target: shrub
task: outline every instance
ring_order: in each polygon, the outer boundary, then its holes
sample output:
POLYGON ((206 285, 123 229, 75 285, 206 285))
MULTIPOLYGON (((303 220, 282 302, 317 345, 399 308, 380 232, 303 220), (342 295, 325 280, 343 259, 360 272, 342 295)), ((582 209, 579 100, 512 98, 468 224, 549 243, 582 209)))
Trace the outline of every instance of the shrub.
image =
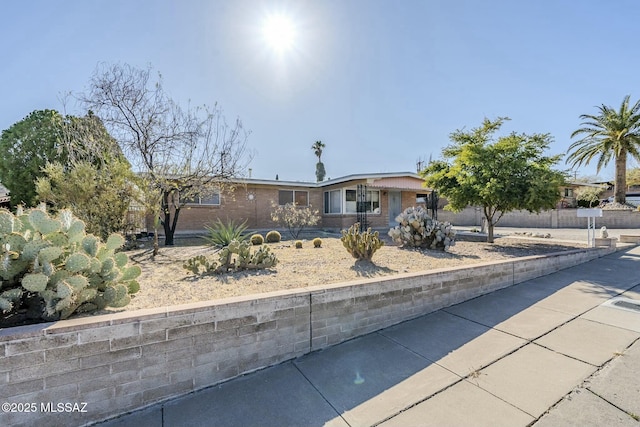
POLYGON ((269 243, 277 243, 281 241, 281 235, 278 231, 274 230, 270 231, 266 234, 266 241, 269 243))
POLYGON ((297 240, 295 243, 295 248, 297 249, 301 249, 303 246, 303 242, 301 240, 297 240))
POLYGON ((217 247, 224 247, 229 245, 231 241, 243 241, 249 236, 243 235, 247 228, 246 225, 246 221, 240 224, 237 224, 232 220, 225 224, 219 218, 211 225, 204 226, 208 233, 208 236, 204 237, 210 245, 217 247))
POLYGON ((197 275, 214 274, 222 274, 239 270, 258 269, 265 269, 273 267, 277 265, 278 261, 276 255, 272 254, 267 246, 262 246, 252 254, 249 241, 238 241, 234 240, 226 247, 220 250, 217 261, 214 260, 210 261, 203 255, 201 255, 191 258, 184 262, 183 268, 197 275))
POLYGON ((283 206, 278 205, 274 202, 271 203, 274 210, 271 214, 271 219, 283 227, 287 228, 289 232, 294 239, 297 239, 301 231, 306 227, 316 225, 320 219, 320 216, 318 210, 312 210, 311 207, 300 207, 293 203, 288 203, 283 206))
POLYGON ((445 250, 455 244, 455 233, 452 229, 451 224, 447 222, 442 223, 431 219, 426 210, 421 207, 409 207, 395 218, 399 225, 391 229, 388 234, 393 240, 404 247, 415 247, 431 249, 445 250))
POLYGON ((264 243, 264 239, 262 235, 258 234, 255 234, 250 237, 250 239, 251 243, 256 246, 262 245, 264 243))
POLYGON ((359 232, 360 223, 356 223, 347 230, 342 230, 342 235, 341 240, 344 246, 351 255, 358 260, 365 260, 370 261, 375 252, 385 244, 379 238, 379 234, 377 231, 372 233, 370 227, 364 232, 359 232))
POLYGON ((68 210, 61 210, 54 219, 46 211, 44 206, 25 211, 19 208, 15 215, 6 210, 0 210, 0 281, 2 288, 0 295, 0 310, 5 318, 18 315, 24 308, 38 306, 43 308, 20 321, 27 322, 63 319, 77 312, 89 312, 107 307, 122 307, 130 303, 131 295, 140 289, 136 279, 141 273, 140 267, 127 265, 129 261, 126 254, 117 251, 126 241, 120 234, 111 234, 104 243, 94 235, 85 233, 85 223, 77 218, 68 210))
POLYGON ((314 248, 320 248, 322 244, 322 239, 320 238, 314 238, 313 240, 313 244, 314 248))
POLYGON ((598 187, 579 187, 575 189, 577 206, 580 207, 591 208, 599 205, 600 201, 599 197, 602 192, 602 189, 598 187))

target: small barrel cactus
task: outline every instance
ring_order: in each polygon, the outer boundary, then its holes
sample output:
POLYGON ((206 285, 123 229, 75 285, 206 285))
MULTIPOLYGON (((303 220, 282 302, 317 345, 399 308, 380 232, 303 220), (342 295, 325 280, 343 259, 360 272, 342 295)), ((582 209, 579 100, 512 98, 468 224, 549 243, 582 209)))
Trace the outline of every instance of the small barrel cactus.
POLYGON ((372 257, 377 250, 385 244, 379 238, 379 232, 371 232, 371 228, 369 228, 364 232, 359 231, 360 227, 360 223, 356 223, 347 230, 342 230, 342 235, 341 240, 343 245, 352 256, 358 260, 362 260, 371 261, 372 257))
POLYGON ((312 242, 315 249, 316 248, 320 248, 322 244, 322 239, 320 238, 314 238, 312 242))
POLYGON ((301 240, 297 240, 296 242, 295 240, 295 248, 297 249, 301 249, 303 246, 303 242, 301 240))
POLYGON ((250 238, 251 243, 256 246, 259 246, 263 244, 264 243, 264 239, 262 235, 260 234, 253 234, 250 238))
POLYGON ((113 234, 104 244, 95 236, 85 234, 85 223, 74 217, 70 211, 63 210, 54 218, 47 213, 45 206, 25 211, 19 208, 15 216, 7 210, 0 210, 0 310, 4 313, 17 313, 25 306, 41 303, 44 308, 38 319, 30 318, 28 322, 63 319, 77 312, 85 312, 109 307, 122 307, 130 302, 130 295, 139 290, 139 285, 135 279, 141 274, 140 266, 128 266, 127 254, 115 252, 124 244, 124 237, 113 234))
POLYGON ((266 234, 266 242, 269 243, 276 243, 281 241, 281 235, 278 231, 274 230, 270 231, 266 234))

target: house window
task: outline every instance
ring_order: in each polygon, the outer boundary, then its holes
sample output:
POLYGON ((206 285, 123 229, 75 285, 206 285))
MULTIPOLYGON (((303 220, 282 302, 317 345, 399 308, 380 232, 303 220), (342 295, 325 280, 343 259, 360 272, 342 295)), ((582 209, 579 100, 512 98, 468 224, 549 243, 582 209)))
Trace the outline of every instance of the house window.
POLYGON ((565 188, 564 191, 564 197, 573 197, 573 189, 569 188, 565 188))
POLYGON ((426 204, 428 200, 428 194, 416 194, 416 204, 426 204))
POLYGON ((324 192, 324 214, 341 214, 341 209, 342 201, 341 190, 334 190, 332 191, 328 191, 324 192))
POLYGON ((345 192, 345 213, 357 213, 357 203, 363 203, 363 212, 374 213, 380 213, 380 192, 377 190, 366 190, 365 202, 357 202, 357 190, 353 189, 346 189, 345 192))
POLYGON ((204 193, 200 195, 187 198, 184 202, 191 205, 212 205, 216 206, 220 205, 220 193, 217 189, 212 192, 204 193))
POLYGON ((279 192, 278 201, 279 205, 284 205, 295 202, 296 206, 308 206, 308 191, 281 190, 279 192))

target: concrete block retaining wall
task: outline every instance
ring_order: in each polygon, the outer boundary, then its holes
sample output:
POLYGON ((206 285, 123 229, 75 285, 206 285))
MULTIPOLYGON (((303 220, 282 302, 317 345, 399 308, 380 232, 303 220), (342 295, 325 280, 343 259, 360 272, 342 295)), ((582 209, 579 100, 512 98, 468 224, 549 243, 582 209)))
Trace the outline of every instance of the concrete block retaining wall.
POLYGON ((272 365, 466 300, 513 284, 544 275, 603 256, 616 250, 608 247, 581 250, 481 264, 467 267, 406 274, 333 285, 155 309, 126 312, 0 330, 0 401, 9 403, 8 411, 0 412, 0 425, 24 426, 39 425, 81 425, 98 421, 221 382, 251 371, 272 365))
MULTIPOLYGON (((525 211, 515 211, 507 213, 499 220, 498 227, 547 228, 587 228, 587 218, 577 218, 576 209, 546 210, 536 214, 525 211)), ((617 211, 603 210, 603 217, 596 218, 596 224, 598 228, 605 226, 612 229, 619 228, 640 228, 640 211, 617 211)), ((438 211, 438 220, 451 222, 455 226, 480 226, 483 216, 481 208, 469 207, 458 213, 442 210, 438 211)))

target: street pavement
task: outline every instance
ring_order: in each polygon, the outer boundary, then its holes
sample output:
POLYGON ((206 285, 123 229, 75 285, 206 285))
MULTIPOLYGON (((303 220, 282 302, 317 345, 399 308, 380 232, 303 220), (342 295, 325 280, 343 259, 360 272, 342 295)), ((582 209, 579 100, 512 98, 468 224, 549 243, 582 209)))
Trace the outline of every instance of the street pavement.
POLYGON ((640 426, 640 247, 629 245, 615 253, 556 273, 534 279, 257 372, 99 424, 103 427, 188 426, 274 426, 404 426, 640 426))

